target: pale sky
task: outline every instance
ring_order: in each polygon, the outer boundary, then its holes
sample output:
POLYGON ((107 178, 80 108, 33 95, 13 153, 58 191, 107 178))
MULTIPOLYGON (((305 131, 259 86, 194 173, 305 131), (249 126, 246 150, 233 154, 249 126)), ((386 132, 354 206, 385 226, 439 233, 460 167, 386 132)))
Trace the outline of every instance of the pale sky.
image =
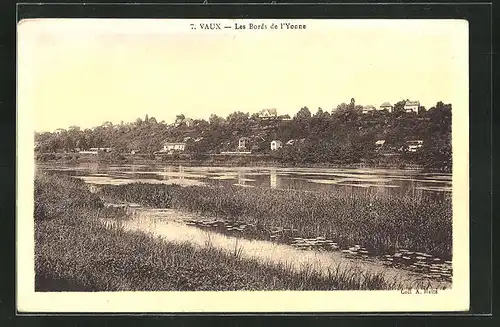
MULTIPOLYGON (((18 115, 33 115, 35 131, 50 131, 75 125, 85 128, 99 125, 105 121, 116 123, 132 121, 147 114, 161 121, 172 122, 177 114, 182 113, 191 118, 208 118, 212 112, 224 117, 236 110, 253 113, 265 108, 276 108, 280 114, 295 114, 302 106, 308 106, 314 114, 319 106, 328 111, 354 97, 357 104, 378 106, 385 101, 394 103, 402 99, 419 100, 427 109, 439 101, 452 104, 462 92, 468 92, 458 80, 464 78, 467 67, 467 22, 457 20, 405 20, 304 20, 307 30, 291 30, 239 31, 232 29, 217 31, 190 30, 189 24, 205 22, 201 20, 115 20, 93 19, 39 19, 20 22, 18 29, 18 115)), ((250 20, 240 23, 263 22, 269 26, 274 20, 250 20)), ((216 20, 229 25, 234 25, 233 21, 216 20)))

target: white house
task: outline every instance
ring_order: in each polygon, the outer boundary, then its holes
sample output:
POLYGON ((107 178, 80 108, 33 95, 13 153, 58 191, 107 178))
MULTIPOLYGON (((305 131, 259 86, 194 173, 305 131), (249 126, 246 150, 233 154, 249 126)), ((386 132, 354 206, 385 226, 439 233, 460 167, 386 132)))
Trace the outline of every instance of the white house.
POLYGON ((100 147, 98 148, 95 147, 88 149, 93 152, 97 152, 96 153, 100 151, 101 152, 109 152, 113 151, 113 148, 109 147, 100 147))
POLYGON ((388 112, 392 112, 393 108, 393 107, 389 102, 385 102, 381 104, 379 108, 381 108, 378 110, 387 110, 388 112))
POLYGON ((276 108, 271 108, 273 109, 264 109, 259 112, 259 118, 264 119, 273 119, 277 118, 277 112, 276 108))
POLYGON ((93 154, 97 155, 98 153, 98 151, 96 150, 81 150, 77 153, 82 154, 93 154))
POLYGON ((187 144, 180 142, 166 142, 164 145, 162 152, 180 151, 184 151, 185 149, 185 145, 187 144))
POLYGON ((279 140, 273 140, 270 145, 271 149, 271 150, 275 151, 273 150, 277 150, 281 148, 282 148, 282 142, 279 140))
POLYGON ((418 115, 418 112, 420 105, 419 101, 406 101, 404 107, 404 111, 408 113, 413 112, 417 113, 418 115))
POLYGON ((362 110, 363 114, 364 114, 375 111, 377 109, 373 106, 371 105, 367 105, 365 106, 364 106, 362 110))
POLYGON ((247 141, 248 141, 250 140, 246 137, 242 137, 239 139, 238 148, 239 149, 246 149, 247 145, 247 141))
POLYGON ((420 148, 423 146, 423 140, 411 140, 413 141, 408 141, 406 142, 408 147, 408 151, 411 152, 415 152, 420 148))
POLYGON ((380 147, 384 145, 385 144, 385 140, 377 140, 375 143, 376 146, 380 147))

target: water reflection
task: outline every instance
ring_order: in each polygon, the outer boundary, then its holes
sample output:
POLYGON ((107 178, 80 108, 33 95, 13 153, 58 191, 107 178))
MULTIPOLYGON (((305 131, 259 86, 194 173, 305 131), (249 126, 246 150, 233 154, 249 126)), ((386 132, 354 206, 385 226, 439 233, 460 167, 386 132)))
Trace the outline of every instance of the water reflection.
POLYGON ((242 171, 240 169, 238 172, 238 185, 243 186, 245 185, 245 177, 242 171))
POLYGON ((67 174, 92 177, 92 180, 103 179, 114 179, 140 181, 146 182, 161 181, 172 183, 181 183, 187 185, 203 184, 223 186, 235 185, 247 187, 255 187, 289 189, 297 189, 311 191, 322 191, 341 190, 347 193, 395 196, 409 196, 417 200, 422 196, 442 197, 451 194, 451 174, 424 173, 415 170, 379 169, 343 169, 321 168, 231 167, 198 167, 163 165, 106 165, 98 164, 56 165, 38 164, 37 168, 44 170, 53 170, 63 172, 67 174))
POLYGON ((276 170, 277 169, 271 169, 270 172, 270 188, 277 188, 278 182, 278 176, 276 170))

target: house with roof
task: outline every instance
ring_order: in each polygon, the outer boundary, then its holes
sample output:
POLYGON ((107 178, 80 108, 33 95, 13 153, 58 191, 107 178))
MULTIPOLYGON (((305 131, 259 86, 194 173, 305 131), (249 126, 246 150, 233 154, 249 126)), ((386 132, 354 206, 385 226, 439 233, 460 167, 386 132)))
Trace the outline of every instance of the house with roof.
POLYGON ((273 140, 272 142, 271 140, 270 146, 272 151, 278 150, 278 149, 282 148, 282 142, 279 140, 273 140))
POLYGON ((415 152, 423 146, 423 140, 411 140, 406 142, 408 152, 415 152))
POLYGON ((404 107, 404 111, 408 113, 409 113, 413 112, 418 114, 419 109, 420 105, 420 102, 418 101, 406 101, 404 107))
POLYGON ((160 152, 165 152, 184 151, 185 149, 185 147, 186 143, 182 142, 165 142, 163 148, 160 152))
POLYGON ((302 139, 291 139, 286 142, 285 145, 290 146, 294 146, 302 144, 305 142, 305 138, 300 138, 302 139))
POLYGON ((392 113, 393 107, 389 102, 385 102, 380 105, 379 110, 384 111, 382 110, 386 110, 390 113, 391 111, 392 113))
POLYGON ((385 140, 378 140, 374 143, 375 147, 374 149, 377 153, 378 152, 384 149, 385 148, 384 146, 386 142, 385 140))
POLYGON ((367 106, 363 106, 362 113, 365 114, 372 112, 373 112, 377 109, 372 105, 365 105, 367 106))
POLYGON ((261 110, 258 114, 260 115, 258 117, 261 119, 276 119, 277 117, 277 112, 276 108, 272 108, 270 109, 265 109, 261 110))
POLYGON ((88 150, 98 153, 96 152, 104 152, 108 153, 113 151, 114 149, 110 147, 93 147, 88 150))
POLYGON ((238 148, 239 150, 246 149, 249 141, 249 138, 247 137, 241 137, 240 139, 239 137, 238 144, 238 148))

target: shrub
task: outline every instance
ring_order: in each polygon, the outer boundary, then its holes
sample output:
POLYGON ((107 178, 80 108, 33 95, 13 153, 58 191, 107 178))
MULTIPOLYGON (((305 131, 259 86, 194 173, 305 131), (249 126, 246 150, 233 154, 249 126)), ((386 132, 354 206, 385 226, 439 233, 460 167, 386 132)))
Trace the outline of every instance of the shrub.
POLYGON ((60 176, 56 177, 45 174, 37 174, 35 178, 34 185, 35 212, 34 215, 35 219, 57 218, 69 211, 79 208, 102 208, 103 204, 100 198, 95 193, 90 193, 83 181, 67 176, 60 176))

